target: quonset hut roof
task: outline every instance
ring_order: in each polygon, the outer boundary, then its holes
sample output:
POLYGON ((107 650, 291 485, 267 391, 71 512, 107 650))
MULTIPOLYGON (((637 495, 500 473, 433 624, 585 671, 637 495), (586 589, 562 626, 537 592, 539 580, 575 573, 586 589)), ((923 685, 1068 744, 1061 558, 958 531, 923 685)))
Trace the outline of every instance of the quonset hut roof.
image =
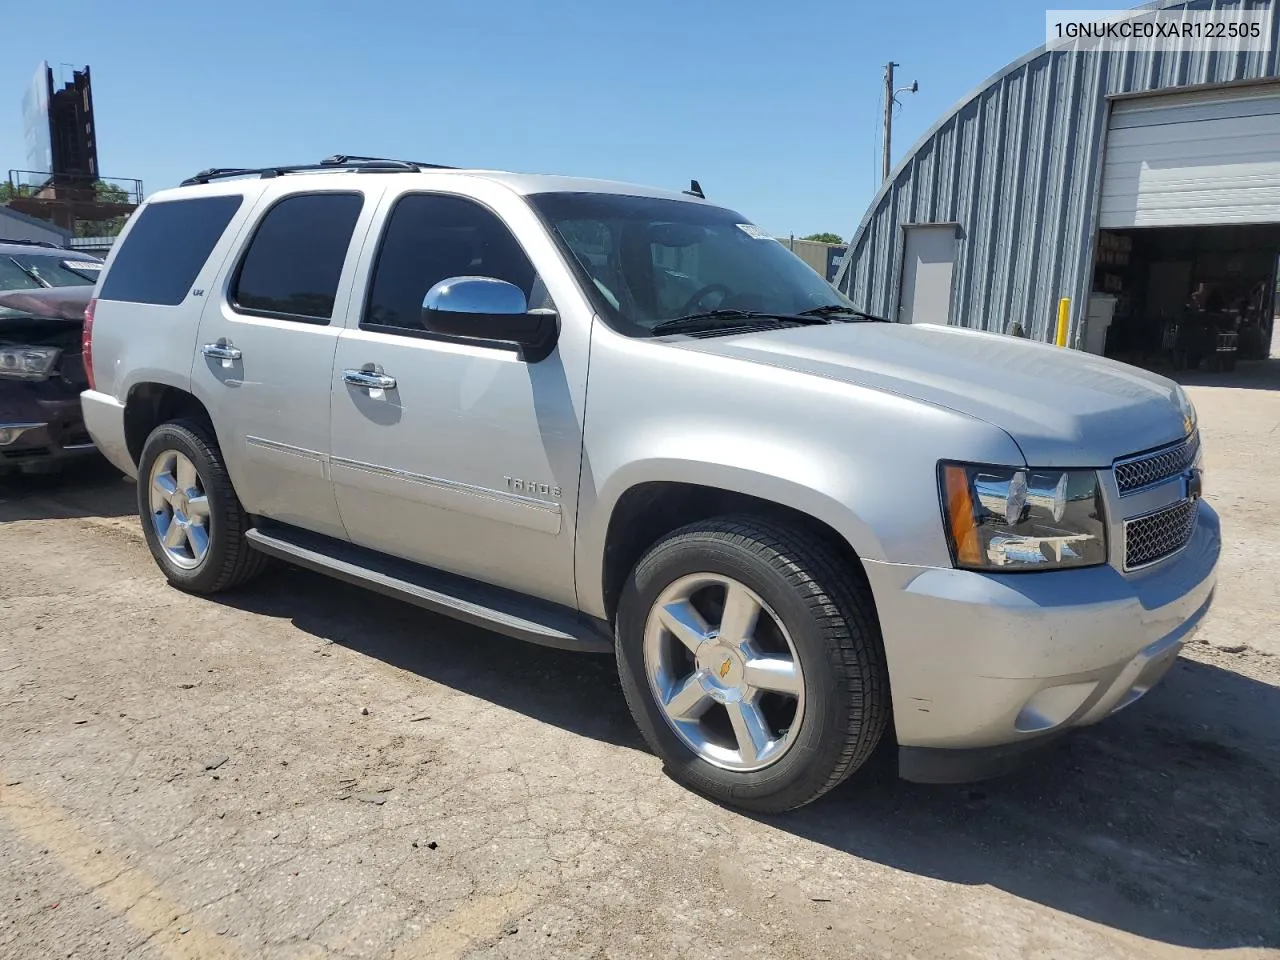
MULTIPOLYGON (((1265 51, 1146 51, 1076 52, 1038 48, 995 74, 938 121, 910 150, 881 187, 851 241, 834 283, 861 307, 883 316, 896 316, 903 272, 903 225, 955 222, 959 231, 951 303, 952 323, 1006 333, 1012 321, 1020 321, 1031 338, 1049 339, 1059 297, 1071 297, 1073 326, 1077 329, 1089 283, 1106 126, 1113 97, 1199 86, 1275 80, 1278 75, 1280 17, 1273 16, 1271 48, 1265 51)), ((1145 8, 1205 10, 1274 10, 1276 0, 1161 0, 1145 8)))

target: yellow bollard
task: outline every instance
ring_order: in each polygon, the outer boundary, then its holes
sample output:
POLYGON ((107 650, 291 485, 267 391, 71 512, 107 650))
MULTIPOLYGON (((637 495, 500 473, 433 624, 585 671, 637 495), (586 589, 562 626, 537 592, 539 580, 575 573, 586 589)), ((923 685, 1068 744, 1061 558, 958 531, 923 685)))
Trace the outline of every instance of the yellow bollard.
POLYGON ((1056 333, 1056 345, 1059 347, 1066 347, 1068 335, 1070 298, 1063 298, 1059 300, 1056 333))

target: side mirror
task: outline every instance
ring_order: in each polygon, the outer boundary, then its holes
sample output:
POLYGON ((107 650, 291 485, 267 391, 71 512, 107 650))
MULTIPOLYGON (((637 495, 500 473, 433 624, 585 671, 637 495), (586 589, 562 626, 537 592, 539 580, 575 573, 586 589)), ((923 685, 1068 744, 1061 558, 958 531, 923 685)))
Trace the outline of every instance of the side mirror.
POLYGON ((463 276, 449 278, 436 283, 427 293, 423 303, 422 317, 425 329, 438 334, 503 345, 516 345, 525 362, 537 362, 549 355, 558 337, 558 315, 552 310, 529 310, 525 294, 512 283, 488 277, 463 276))

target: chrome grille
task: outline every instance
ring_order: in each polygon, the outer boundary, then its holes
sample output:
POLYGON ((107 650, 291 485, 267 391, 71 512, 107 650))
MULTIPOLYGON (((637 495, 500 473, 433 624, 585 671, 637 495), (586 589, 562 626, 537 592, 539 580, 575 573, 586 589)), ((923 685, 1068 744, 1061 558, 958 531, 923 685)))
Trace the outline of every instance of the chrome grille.
POLYGON ((1192 434, 1185 440, 1152 452, 1118 461, 1114 465, 1113 469, 1119 491, 1122 496, 1132 493, 1175 476, 1188 470, 1195 461, 1199 448, 1198 432, 1192 434))
POLYGON ((1194 532, 1198 509, 1198 500, 1185 500, 1144 516, 1125 521, 1125 569, 1130 570, 1153 563, 1171 555, 1186 546, 1194 532))

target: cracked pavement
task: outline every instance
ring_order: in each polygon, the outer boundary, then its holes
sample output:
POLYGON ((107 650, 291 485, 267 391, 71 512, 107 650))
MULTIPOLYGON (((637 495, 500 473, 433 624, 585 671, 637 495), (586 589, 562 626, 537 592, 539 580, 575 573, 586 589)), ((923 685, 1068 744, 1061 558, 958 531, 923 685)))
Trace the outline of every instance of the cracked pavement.
POLYGON ((609 660, 526 646, 299 570, 279 570, 246 590, 207 600, 167 588, 139 538, 131 488, 106 466, 88 466, 61 477, 0 480, 0 850, 0 957, 213 958, 1028 957, 1280 956, 1280 609, 1274 584, 1280 553, 1280 389, 1249 389, 1249 373, 1193 386, 1209 453, 1208 494, 1222 510, 1227 541, 1219 595, 1209 621, 1162 686, 1129 710, 1074 738, 1011 778, 971 787, 912 787, 871 769, 815 805, 784 817, 752 818, 715 806, 673 785, 634 731, 609 660))

